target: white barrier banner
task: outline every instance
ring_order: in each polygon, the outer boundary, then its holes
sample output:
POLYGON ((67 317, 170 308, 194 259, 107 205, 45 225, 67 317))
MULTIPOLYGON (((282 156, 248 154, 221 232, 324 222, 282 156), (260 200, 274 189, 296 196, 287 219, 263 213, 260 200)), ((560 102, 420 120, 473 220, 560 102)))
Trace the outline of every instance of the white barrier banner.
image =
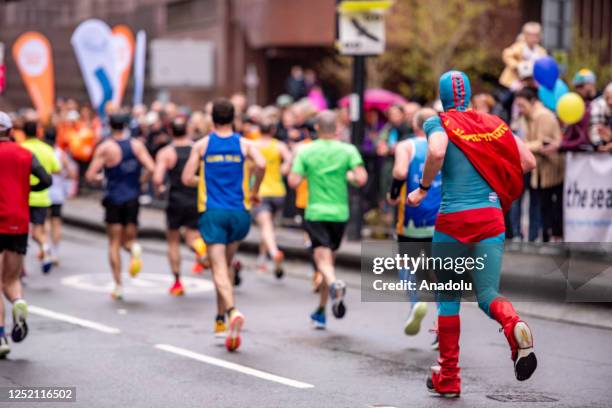
POLYGON ((601 153, 568 153, 566 157, 566 171, 564 191, 564 228, 565 242, 612 242, 612 155, 601 153))
POLYGON ((92 105, 103 116, 105 104, 113 99, 113 94, 117 87, 115 82, 117 78, 116 72, 115 53, 112 31, 106 23, 97 19, 91 19, 83 22, 77 27, 71 38, 71 42, 75 51, 92 105))

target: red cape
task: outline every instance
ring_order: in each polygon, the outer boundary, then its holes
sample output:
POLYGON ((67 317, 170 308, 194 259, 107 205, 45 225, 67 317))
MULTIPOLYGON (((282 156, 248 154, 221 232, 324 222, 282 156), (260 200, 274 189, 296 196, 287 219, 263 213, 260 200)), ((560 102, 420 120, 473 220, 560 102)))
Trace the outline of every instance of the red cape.
POLYGON ((460 149, 483 178, 498 195, 504 212, 508 211, 513 201, 519 197, 523 190, 523 173, 518 148, 512 132, 507 124, 496 116, 468 110, 464 112, 460 111, 451 111, 440 114, 442 124, 450 140, 460 149))

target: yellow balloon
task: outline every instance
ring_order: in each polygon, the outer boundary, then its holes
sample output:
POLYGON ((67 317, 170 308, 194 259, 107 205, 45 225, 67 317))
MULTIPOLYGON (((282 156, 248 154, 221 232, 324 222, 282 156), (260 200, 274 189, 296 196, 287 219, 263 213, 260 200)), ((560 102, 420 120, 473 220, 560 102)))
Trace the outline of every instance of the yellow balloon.
POLYGON ((564 95, 558 100, 556 110, 559 117, 565 124, 571 125, 580 121, 583 117, 585 113, 585 103, 581 96, 576 93, 572 92, 564 95))

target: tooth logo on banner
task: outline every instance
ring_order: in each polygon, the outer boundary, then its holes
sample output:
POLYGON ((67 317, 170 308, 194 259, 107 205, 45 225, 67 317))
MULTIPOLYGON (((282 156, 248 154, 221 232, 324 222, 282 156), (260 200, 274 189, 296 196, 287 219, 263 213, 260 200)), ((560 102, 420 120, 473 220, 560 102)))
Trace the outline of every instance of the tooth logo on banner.
POLYGON ((54 100, 54 77, 52 53, 50 44, 47 38, 43 35, 37 32, 25 32, 17 39, 12 48, 13 56, 25 85, 33 104, 42 120, 44 121, 48 120, 53 108, 54 100))
POLYGON ((92 106, 103 116, 107 102, 112 101, 114 93, 118 89, 115 81, 117 80, 115 58, 115 49, 112 31, 106 23, 97 19, 91 19, 83 22, 77 27, 72 36, 71 41, 82 73, 92 106))

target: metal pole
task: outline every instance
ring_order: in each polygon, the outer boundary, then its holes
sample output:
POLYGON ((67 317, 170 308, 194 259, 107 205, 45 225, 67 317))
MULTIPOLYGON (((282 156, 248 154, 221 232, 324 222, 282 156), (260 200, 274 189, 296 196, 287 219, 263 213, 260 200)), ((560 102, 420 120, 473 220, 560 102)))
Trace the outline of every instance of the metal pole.
MULTIPOLYGON (((365 56, 354 56, 353 63, 353 92, 351 96, 350 114, 351 118, 351 142, 359 149, 361 148, 365 134, 365 118, 364 99, 366 72, 365 56)), ((355 241, 361 239, 361 232, 363 224, 362 205, 359 188, 350 187, 350 219, 347 228, 347 239, 355 241)))

